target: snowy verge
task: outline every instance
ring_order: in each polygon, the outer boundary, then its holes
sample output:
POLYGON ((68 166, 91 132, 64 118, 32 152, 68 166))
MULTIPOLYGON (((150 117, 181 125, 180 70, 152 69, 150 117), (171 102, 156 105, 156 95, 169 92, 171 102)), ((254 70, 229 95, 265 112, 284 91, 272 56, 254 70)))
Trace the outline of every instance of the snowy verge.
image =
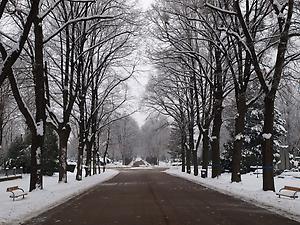
POLYGON ((75 173, 68 173, 68 183, 62 183, 58 184, 58 174, 51 177, 44 177, 44 189, 31 192, 24 199, 20 198, 13 202, 13 200, 9 197, 10 193, 6 192, 6 188, 8 187, 17 185, 27 191, 29 184, 29 175, 24 175, 23 179, 19 179, 3 182, 0 183, 0 225, 13 224, 19 224, 44 212, 62 203, 91 189, 100 183, 104 182, 116 176, 119 172, 115 170, 108 170, 104 173, 85 178, 81 181, 75 181, 75 173))
MULTIPOLYGON (((281 215, 300 222, 300 199, 294 199, 282 197, 280 199, 274 192, 270 191, 266 192, 262 190, 262 178, 261 174, 257 179, 257 175, 249 174, 242 175, 242 182, 238 183, 230 183, 231 175, 230 173, 223 174, 218 178, 213 179, 209 178, 204 179, 199 176, 194 176, 193 174, 189 174, 181 172, 181 168, 176 168, 171 168, 165 171, 167 174, 186 179, 193 182, 222 193, 228 195, 235 197, 260 207, 262 207, 280 215, 281 215)), ((285 185, 290 186, 300 187, 300 179, 292 178, 287 178, 283 179, 281 178, 275 177, 275 186, 277 191, 285 185)))
POLYGON ((132 167, 128 169, 130 170, 151 170, 155 167, 145 166, 140 166, 138 167, 132 167))

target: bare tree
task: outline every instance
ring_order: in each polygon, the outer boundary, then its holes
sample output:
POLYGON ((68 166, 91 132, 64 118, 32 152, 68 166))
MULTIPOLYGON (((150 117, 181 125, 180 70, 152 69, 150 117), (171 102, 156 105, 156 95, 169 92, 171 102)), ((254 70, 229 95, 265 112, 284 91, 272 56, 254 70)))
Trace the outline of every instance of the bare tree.
MULTIPOLYGON (((272 13, 277 17, 277 24, 278 40, 275 45, 277 49, 276 57, 276 61, 273 68, 268 73, 262 69, 259 59, 259 55, 255 50, 255 44, 256 44, 246 23, 240 5, 237 0, 234 3, 234 8, 246 39, 246 45, 248 50, 251 55, 254 69, 262 87, 265 97, 264 101, 265 105, 263 135, 262 149, 263 161, 263 191, 271 190, 275 191, 273 173, 273 140, 272 136, 273 132, 274 116, 274 107, 276 95, 282 76, 283 69, 286 64, 286 54, 289 42, 290 34, 290 30, 292 22, 292 17, 294 10, 294 1, 290 0, 283 4, 275 4, 275 2, 271 0, 266 3, 265 7, 271 6, 272 13)), ((268 37, 272 39, 272 37, 269 33, 268 37)))

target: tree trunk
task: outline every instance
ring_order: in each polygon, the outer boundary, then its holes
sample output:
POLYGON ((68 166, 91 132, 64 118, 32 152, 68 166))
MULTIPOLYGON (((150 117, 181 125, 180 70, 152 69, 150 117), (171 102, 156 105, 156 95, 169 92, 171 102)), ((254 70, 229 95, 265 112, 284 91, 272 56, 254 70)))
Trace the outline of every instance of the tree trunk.
MULTIPOLYGON (((1 98, 0 106, 0 153, 1 151, 0 156, 2 152, 2 150, 3 137, 4 123, 4 104, 2 100, 1 98)), ((1 95, 0 99, 1 97, 2 97, 1 95)))
POLYGON ((92 152, 92 148, 93 142, 89 141, 86 146, 86 172, 85 177, 90 176, 91 176, 91 168, 92 152))
MULTIPOLYGON (((191 172, 191 150, 189 149, 190 148, 186 146, 186 171, 189 175, 191 172)), ((185 145, 187 145, 186 142, 185 145)))
POLYGON ((81 181, 82 179, 82 175, 83 159, 83 152, 84 146, 83 139, 81 138, 79 138, 78 154, 77 159, 77 169, 76 180, 81 181))
POLYGON ((181 150, 182 168, 182 172, 184 172, 186 171, 187 161, 187 153, 186 142, 187 138, 186 133, 186 128, 185 117, 182 100, 183 99, 179 98, 180 114, 180 121, 179 125, 181 134, 181 150))
MULTIPOLYGON (((191 154, 187 157, 192 157, 192 159, 194 170, 194 175, 197 176, 198 174, 198 170, 197 155, 197 151, 195 150, 194 139, 194 114, 193 110, 194 110, 193 104, 190 103, 191 105, 190 119, 188 127, 189 133, 188 131, 189 137, 189 144, 188 150, 189 148, 189 153, 187 154, 191 154)), ((193 101, 192 99, 191 101, 193 101)), ((191 159, 190 160, 191 162, 191 159)))
MULTIPOLYGON (((5 106, 5 101, 7 101, 8 93, 8 87, 5 83, 2 87, 0 85, 0 151, 4 150, 3 149, 2 146, 3 142, 3 138, 4 124, 4 117, 6 105, 5 106)), ((1 155, 2 151, 0 154, 1 155)))
POLYGON ((67 183, 67 149, 68 141, 71 130, 71 128, 69 124, 67 122, 67 125, 60 124, 58 129, 59 143, 59 182, 62 182, 67 183))
MULTIPOLYGON (((80 43, 78 50, 79 57, 78 58, 77 76, 79 76, 78 80, 80 85, 79 96, 79 129, 79 141, 78 150, 77 169, 76 180, 80 181, 81 179, 82 181, 82 175, 83 159, 84 147, 86 143, 85 136, 85 129, 86 127, 85 122, 86 122, 85 118, 86 90, 87 92, 86 79, 86 75, 84 69, 84 56, 82 53, 84 50, 84 48, 86 40, 86 21, 83 21, 83 26, 81 30, 81 34, 80 43)), ((84 14, 86 17, 88 12, 87 13, 88 2, 86 2, 86 6, 84 14)))
POLYGON ((197 152, 194 148, 192 151, 193 160, 194 172, 194 176, 198 176, 198 172, 199 174, 198 169, 198 161, 197 152))
POLYGON ((32 135, 31 142, 31 160, 30 164, 31 168, 30 175, 30 185, 29 190, 30 192, 36 189, 37 187, 38 182, 37 165, 37 145, 36 135, 32 135))
POLYGON ((101 168, 100 163, 101 165, 100 159, 100 155, 98 151, 97 154, 97 159, 98 171, 99 175, 101 172, 101 168))
POLYGON ((274 183, 273 158, 273 134, 274 112, 274 98, 275 97, 266 95, 265 99, 264 116, 263 138, 262 141, 262 148, 263 170, 263 190, 265 191, 270 190, 275 191, 274 183))
POLYGON ((93 146, 92 157, 93 171, 93 175, 96 175, 97 173, 97 152, 96 141, 94 141, 93 146))
POLYGON ((35 94, 36 116, 35 120, 36 122, 36 130, 31 132, 32 137, 31 158, 31 162, 33 165, 31 169, 31 173, 32 179, 30 179, 30 192, 36 188, 43 189, 42 172, 42 157, 44 141, 44 137, 46 121, 46 113, 45 84, 44 70, 43 55, 43 38, 42 21, 37 15, 34 20, 34 25, 35 47, 34 51, 35 53, 35 63, 33 67, 33 71, 35 94))
MULTIPOLYGON (((122 155, 122 165, 126 165, 125 162, 125 155, 122 155)), ((124 154, 124 153, 123 152, 123 154, 124 154)), ((105 166, 105 163, 104 164, 105 166)))
POLYGON ((214 116, 213 126, 212 133, 211 147, 212 149, 212 178, 214 178, 220 175, 221 174, 221 170, 220 151, 220 131, 222 123, 222 100, 221 102, 216 105, 218 105, 217 108, 216 112, 214 116))
POLYGON ((222 117, 223 105, 222 107, 223 99, 223 83, 222 68, 221 53, 219 49, 216 49, 215 52, 216 63, 215 80, 214 100, 213 107, 213 121, 212 138, 211 142, 212 152, 212 178, 214 178, 220 175, 221 173, 220 151, 220 132, 222 124, 222 117))
POLYGON ((202 169, 208 170, 209 158, 209 150, 210 146, 209 137, 209 130, 208 128, 204 128, 203 135, 203 147, 202 164, 202 169))
POLYGON ((85 131, 84 112, 84 96, 81 92, 80 96, 79 109, 80 114, 79 125, 79 139, 78 152, 77 165, 77 169, 76 180, 80 181, 81 179, 82 181, 82 173, 83 161, 83 157, 85 142, 84 143, 85 134, 84 129, 85 131))
POLYGON ((101 171, 100 156, 99 150, 100 140, 100 134, 98 134, 97 137, 97 141, 95 143, 96 152, 97 158, 97 162, 98 172, 100 175, 101 171))
POLYGON ((83 159, 84 145, 84 121, 80 119, 80 123, 79 140, 78 150, 77 163, 77 169, 76 180, 80 181, 81 179, 82 181, 82 175, 83 159))
POLYGON ((110 129, 110 125, 108 128, 107 135, 107 137, 105 149, 103 160, 104 160, 103 172, 105 172, 106 164, 106 159, 108 152, 110 141, 110 131, 111 133, 110 129))
POLYGON ((182 168, 182 172, 185 172, 186 160, 185 154, 186 152, 186 148, 185 144, 186 140, 185 134, 183 130, 181 130, 181 154, 182 168))
POLYGON ((240 171, 241 167, 242 149, 244 139, 243 132, 244 134, 245 124, 245 116, 247 108, 246 103, 246 98, 245 93, 240 93, 236 104, 237 104, 238 114, 235 119, 235 136, 233 148, 232 168, 232 172, 231 181, 234 182, 240 182, 241 180, 241 176, 240 171))
POLYGON ((195 114, 194 110, 193 87, 190 87, 190 103, 189 101, 190 109, 190 116, 188 125, 189 141, 189 154, 191 154, 192 155, 188 157, 192 157, 193 166, 194 170, 194 175, 197 176, 198 174, 198 166, 197 153, 197 149, 195 148, 194 139, 194 130, 195 114))

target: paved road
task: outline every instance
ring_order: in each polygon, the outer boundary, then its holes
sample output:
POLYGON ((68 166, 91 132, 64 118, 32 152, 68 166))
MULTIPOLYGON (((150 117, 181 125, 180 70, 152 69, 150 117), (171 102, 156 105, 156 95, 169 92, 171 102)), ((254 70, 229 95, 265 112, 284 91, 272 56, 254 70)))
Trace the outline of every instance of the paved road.
POLYGON ((121 173, 111 180, 100 185, 93 190, 71 200, 66 203, 51 210, 26 223, 26 225, 66 225, 70 224, 75 225, 249 225, 299 225, 300 223, 288 219, 274 214, 264 209, 256 207, 252 205, 228 196, 224 195, 182 179, 170 176, 157 170, 123 170, 121 173))

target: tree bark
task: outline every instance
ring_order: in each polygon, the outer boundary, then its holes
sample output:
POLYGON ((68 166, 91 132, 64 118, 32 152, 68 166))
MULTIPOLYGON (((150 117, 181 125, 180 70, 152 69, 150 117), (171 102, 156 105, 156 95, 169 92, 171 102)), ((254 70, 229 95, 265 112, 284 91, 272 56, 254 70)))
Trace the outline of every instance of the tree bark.
POLYGON ((46 110, 45 87, 45 83, 43 55, 43 37, 42 20, 36 15, 34 22, 34 26, 35 48, 34 50, 35 54, 35 63, 33 67, 33 71, 35 92, 36 118, 36 132, 31 132, 32 138, 31 157, 31 161, 32 165, 31 172, 32 179, 30 179, 30 191, 31 191, 37 188, 43 189, 42 170, 42 158, 44 141, 44 137, 46 122, 46 110))
POLYGON ((78 152, 77 165, 77 169, 76 180, 80 181, 81 179, 82 181, 82 175, 83 159, 84 145, 85 147, 84 139, 85 135, 84 131, 85 127, 84 116, 84 98, 82 93, 80 97, 79 110, 80 114, 79 125, 79 139, 78 152))
POLYGON ((96 142, 93 143, 92 159, 92 165, 93 165, 92 167, 93 175, 96 175, 97 173, 97 150, 95 144, 96 146, 96 142))
POLYGON ((215 80, 214 100, 213 107, 213 121, 212 138, 211 142, 212 156, 212 178, 214 178, 220 175, 221 173, 220 149, 220 132, 222 124, 222 117, 223 105, 222 107, 223 99, 223 83, 222 70, 221 51, 218 49, 216 49, 215 52, 216 63, 215 80))
POLYGON ((213 122, 212 137, 211 143, 212 155, 212 178, 214 178, 220 175, 221 174, 221 170, 220 151, 220 131, 222 123, 222 101, 221 101, 218 99, 215 104, 216 104, 216 109, 213 122))
POLYGON ((103 172, 105 172, 106 166, 106 159, 108 152, 110 140, 110 134, 111 130, 110 132, 110 127, 108 127, 107 136, 106 144, 105 146, 105 150, 103 158, 104 164, 103 168, 103 172))
POLYGON ((88 141, 86 145, 86 172, 85 177, 90 176, 91 176, 91 175, 92 167, 91 169, 92 163, 91 164, 92 160, 92 151, 93 141, 88 141))
POLYGON ((97 154, 97 161, 98 171, 99 175, 101 173, 101 169, 100 162, 101 164, 100 159, 100 155, 98 151, 97 154))
POLYGON ((186 141, 187 138, 186 135, 185 116, 183 106, 182 100, 183 99, 179 98, 180 116, 180 120, 179 124, 181 135, 181 152, 182 168, 182 172, 186 172, 186 152, 187 154, 186 141))
POLYGON ((194 99, 194 90, 193 83, 194 85, 193 78, 191 77, 190 81, 192 84, 190 84, 189 91, 189 102, 188 100, 189 108, 189 121, 188 125, 189 143, 189 150, 191 153, 193 164, 194 171, 194 175, 197 176, 198 174, 198 167, 197 154, 197 150, 195 149, 194 138, 194 128, 195 118, 194 99))
MULTIPOLYGON (((85 136, 85 127, 86 129, 85 122, 85 115, 86 93, 86 75, 84 69, 84 57, 82 53, 84 50, 84 48, 86 40, 86 21, 84 21, 83 24, 82 28, 80 31, 81 34, 80 43, 78 50, 79 57, 78 58, 78 63, 77 76, 79 76, 80 89, 79 94, 79 127, 79 143, 78 150, 77 169, 76 180, 81 181, 82 177, 83 157, 84 149, 86 143, 85 136)), ((85 11, 85 17, 87 16, 88 8, 88 2, 86 2, 85 11)))
POLYGON ((97 159, 97 163, 98 171, 99 175, 101 173, 100 158, 99 148, 100 142, 100 134, 97 135, 97 140, 95 144, 97 159))
POLYGON ((91 129, 93 130, 93 134, 94 136, 92 140, 92 149, 93 147, 92 154, 92 163, 93 175, 97 174, 97 169, 96 171, 97 163, 97 150, 98 152, 97 145, 97 137, 100 135, 95 133, 97 133, 97 129, 96 125, 97 121, 95 119, 95 126, 94 124, 95 129, 91 129))
POLYGON ((30 185, 29 190, 30 192, 36 189, 37 188, 38 180, 39 179, 38 176, 37 169, 38 171, 37 160, 37 150, 38 146, 37 139, 34 137, 37 135, 32 135, 31 142, 31 149, 30 154, 31 152, 30 160, 31 158, 30 167, 31 167, 30 174, 30 185))
POLYGON ((274 100, 275 100, 273 96, 268 96, 268 94, 265 98, 264 125, 263 130, 262 149, 263 171, 263 190, 265 191, 270 190, 275 191, 274 181, 273 160, 273 135, 274 113, 274 100))
POLYGON ((4 96, 3 89, 0 87, 1 94, 0 99, 0 150, 2 153, 2 146, 3 138, 4 122, 4 113, 5 109, 4 96))
POLYGON ((245 117, 247 109, 246 101, 246 97, 245 93, 240 93, 238 99, 236 99, 237 102, 238 114, 235 119, 235 136, 233 148, 232 168, 232 172, 231 181, 234 182, 240 182, 241 180, 241 176, 240 171, 241 167, 242 149, 244 139, 243 132, 244 134, 245 124, 245 117))
POLYGON ((203 136, 203 147, 202 164, 202 169, 208 170, 209 158, 209 150, 210 146, 209 137, 209 128, 204 127, 203 136))
MULTIPOLYGON (((93 146, 95 145, 97 129, 98 111, 97 107, 98 103, 98 89, 97 80, 93 79, 92 82, 92 98, 91 103, 92 101, 91 108, 91 117, 89 121, 91 121, 91 137, 87 144, 87 156, 86 165, 88 168, 86 176, 91 176, 92 172, 92 166, 94 175, 96 171, 94 168, 95 164, 95 160, 96 154, 94 149, 93 151, 93 146)), ((89 132, 88 130, 87 133, 89 132)))
MULTIPOLYGON (((187 167, 186 171, 189 175, 191 172, 191 151, 188 146, 187 148, 186 146, 186 169, 187 167)), ((185 143, 185 147, 187 144, 188 143, 185 143)))
POLYGON ((198 176, 199 173, 198 168, 198 161, 197 152, 194 148, 192 151, 193 162, 194 172, 194 176, 198 176))
POLYGON ((67 149, 68 141, 71 130, 71 128, 69 124, 67 123, 66 125, 60 124, 58 128, 59 142, 59 182, 62 182, 67 183, 67 149))
POLYGON ((182 172, 185 172, 186 160, 185 162, 186 158, 185 154, 186 152, 186 147, 185 145, 186 141, 186 137, 184 132, 181 128, 181 154, 182 168, 182 172))

